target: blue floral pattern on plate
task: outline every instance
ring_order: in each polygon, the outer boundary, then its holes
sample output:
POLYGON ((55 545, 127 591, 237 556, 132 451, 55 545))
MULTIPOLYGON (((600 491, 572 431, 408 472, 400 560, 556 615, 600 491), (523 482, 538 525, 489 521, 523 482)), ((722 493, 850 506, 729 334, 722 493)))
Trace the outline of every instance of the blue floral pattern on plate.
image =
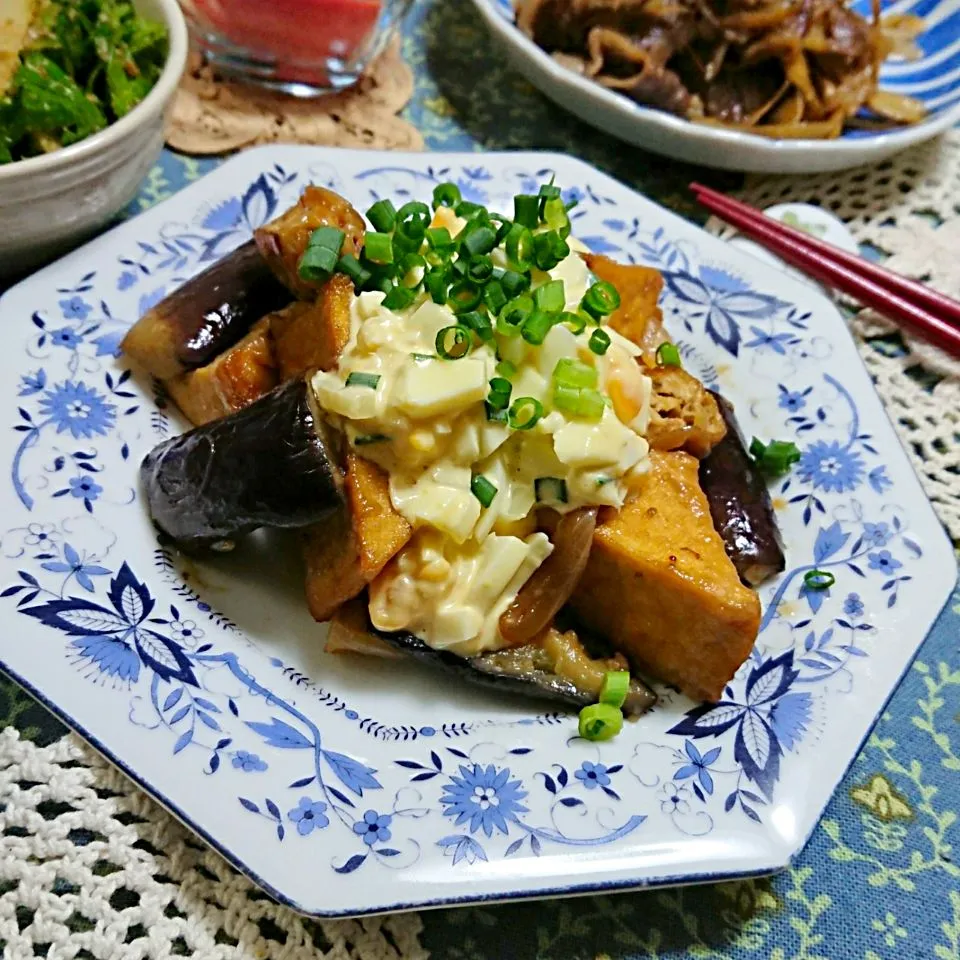
POLYGON ((417 903, 523 895, 770 871, 796 851, 954 582, 949 550, 834 311, 820 295, 698 231, 580 162, 544 154, 380 156, 272 147, 245 154, 160 207, 54 266, 54 282, 30 280, 3 298, 11 339, 6 397, 11 429, 0 452, 8 466, 0 596, 18 625, 0 643, 4 666, 276 896, 318 915, 357 914, 397 906, 390 879, 399 871, 418 884, 417 903), (312 181, 341 190, 363 208, 379 196, 428 197, 437 181, 453 178, 475 201, 500 206, 554 174, 574 200, 574 229, 595 249, 663 271, 662 307, 689 369, 731 396, 747 432, 795 438, 803 453, 796 470, 773 490, 789 547, 787 571, 765 591, 759 643, 717 704, 695 705, 664 688, 662 706, 606 745, 584 743, 567 714, 534 714, 535 705, 436 687, 432 675, 404 665, 385 672, 317 654, 322 643, 295 590, 278 594, 256 555, 200 565, 157 545, 137 496, 136 464, 152 445, 178 428, 160 390, 128 369, 117 349, 125 328, 175 286, 245 240, 312 181), (589 847, 595 868, 586 880, 569 866, 569 853, 589 847), (837 580, 829 590, 807 590, 804 573, 829 569, 837 580), (681 853, 670 863, 648 856, 667 832, 681 853), (232 580, 231 564, 253 562, 247 577, 232 580), (705 836, 723 853, 704 857, 705 836), (519 875, 509 862, 533 860, 519 875))

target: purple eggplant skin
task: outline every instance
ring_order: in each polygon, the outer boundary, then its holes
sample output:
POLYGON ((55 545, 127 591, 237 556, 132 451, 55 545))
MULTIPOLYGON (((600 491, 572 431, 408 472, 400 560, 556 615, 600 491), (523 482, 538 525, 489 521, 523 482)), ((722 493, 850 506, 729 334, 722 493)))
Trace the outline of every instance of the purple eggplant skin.
POLYGON ((336 433, 315 413, 308 384, 302 378, 279 387, 241 411, 164 442, 148 454, 141 466, 141 481, 150 515, 160 531, 187 551, 228 548, 235 539, 260 527, 295 528, 317 523, 335 511, 347 509, 336 433))
POLYGON ((251 239, 202 273, 189 280, 146 313, 129 331, 122 344, 123 351, 159 380, 167 380, 205 365, 241 339, 257 320, 291 303, 292 295, 276 277, 251 239))
MULTIPOLYGON (((467 657, 463 657, 448 650, 436 650, 410 632, 383 632, 369 626, 370 632, 397 650, 434 669, 461 680, 493 690, 560 703, 577 710, 596 702, 596 695, 581 689, 572 681, 553 672, 548 663, 538 663, 539 646, 534 644, 467 657)), ((633 676, 623 710, 627 716, 639 716, 657 704, 657 695, 644 683, 633 676)))
POLYGON ((752 587, 757 587, 786 568, 784 548, 765 479, 748 453, 736 420, 732 404, 718 394, 714 393, 727 427, 727 434, 700 463, 699 482, 708 500, 715 529, 722 537, 726 551, 744 583, 752 587))

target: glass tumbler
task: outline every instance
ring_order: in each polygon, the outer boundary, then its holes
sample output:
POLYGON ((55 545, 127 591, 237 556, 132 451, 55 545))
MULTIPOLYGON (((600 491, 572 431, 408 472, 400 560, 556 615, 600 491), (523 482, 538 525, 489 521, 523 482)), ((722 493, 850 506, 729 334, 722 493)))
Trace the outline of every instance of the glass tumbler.
POLYGON ((180 0, 194 39, 207 58, 220 72, 297 96, 315 96, 344 89, 357 81, 367 66, 381 53, 414 0, 180 0))

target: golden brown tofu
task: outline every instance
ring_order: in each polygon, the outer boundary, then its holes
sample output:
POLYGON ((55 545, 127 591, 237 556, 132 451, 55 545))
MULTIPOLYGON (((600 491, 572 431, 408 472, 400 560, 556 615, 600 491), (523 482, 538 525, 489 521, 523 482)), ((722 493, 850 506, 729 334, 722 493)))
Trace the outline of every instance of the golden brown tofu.
POLYGON ((194 425, 207 423, 246 407, 278 385, 279 380, 271 342, 269 320, 265 318, 255 325, 244 339, 204 367, 167 381, 166 386, 175 403, 194 425))
POLYGON ((306 249, 311 235, 318 227, 331 226, 343 230, 346 234, 341 253, 357 255, 362 247, 365 228, 363 219, 346 199, 327 189, 311 185, 306 188, 297 204, 266 225, 255 231, 255 239, 259 250, 278 278, 297 296, 303 299, 311 299, 322 285, 302 280, 298 273, 299 261, 306 249))
POLYGON ((315 302, 299 302, 271 316, 271 329, 274 340, 274 350, 279 368, 281 380, 286 381, 315 370, 329 370, 334 368, 349 339, 351 330, 350 311, 354 291, 353 282, 344 274, 335 274, 324 286, 315 302))
POLYGON ((603 255, 588 254, 583 256, 589 270, 599 279, 613 284, 621 297, 621 306, 609 317, 609 324, 619 333, 641 348, 645 360, 653 364, 657 347, 668 338, 662 329, 662 313, 657 303, 663 286, 663 280, 659 271, 645 266, 619 263, 603 255))
POLYGON ((652 382, 651 415, 646 437, 652 448, 663 451, 683 449, 699 458, 705 457, 726 434, 726 424, 715 399, 699 380, 678 366, 663 366, 647 370, 652 382))
POLYGON ((651 467, 635 498, 597 528, 588 566, 570 603, 583 623, 609 639, 638 669, 674 685, 696 700, 716 701, 750 651, 758 634, 761 610, 758 595, 742 584, 712 523, 708 502, 698 483, 698 460, 684 453, 651 451, 651 467))
POLYGON ((411 525, 393 507, 389 493, 389 477, 380 468, 353 453, 346 456, 345 481, 349 510, 341 512, 333 519, 308 530, 305 535, 304 554, 307 566, 306 587, 308 606, 316 620, 328 620, 342 604, 358 595, 408 541, 412 533, 411 525))

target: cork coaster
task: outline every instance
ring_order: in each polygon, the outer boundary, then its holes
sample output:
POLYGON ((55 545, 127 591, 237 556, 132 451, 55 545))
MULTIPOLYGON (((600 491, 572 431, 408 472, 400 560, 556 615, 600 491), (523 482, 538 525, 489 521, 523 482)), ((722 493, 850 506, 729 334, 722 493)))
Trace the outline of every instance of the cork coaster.
POLYGON ((400 55, 400 37, 396 37, 354 88, 316 99, 298 99, 218 77, 196 52, 192 55, 178 91, 166 129, 166 144, 177 151, 197 155, 220 154, 255 145, 283 142, 378 149, 423 150, 423 140, 416 128, 396 114, 408 103, 413 91, 413 74, 400 55))

